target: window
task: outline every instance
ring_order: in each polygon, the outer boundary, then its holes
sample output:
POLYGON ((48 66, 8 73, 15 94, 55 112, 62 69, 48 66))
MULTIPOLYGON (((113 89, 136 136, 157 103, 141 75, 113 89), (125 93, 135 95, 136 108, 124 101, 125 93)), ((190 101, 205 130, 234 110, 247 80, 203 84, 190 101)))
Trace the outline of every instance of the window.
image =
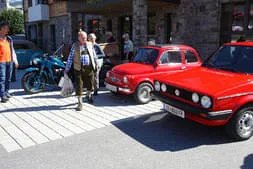
POLYGON ((28 7, 32 7, 32 0, 28 0, 28 7))
POLYGON ((220 42, 221 44, 232 41, 243 40, 253 40, 253 0, 243 0, 245 1, 238 2, 234 2, 226 3, 222 4, 221 29, 220 36, 220 42))
POLYGON ((22 49, 30 49, 29 46, 28 46, 25 44, 14 44, 14 48, 15 50, 22 49))
POLYGON ((182 63, 182 61, 181 52, 177 51, 171 51, 164 53, 160 59, 160 64, 164 64, 175 63, 182 63))
POLYGON ((185 51, 184 54, 186 63, 191 63, 198 62, 196 55, 191 51, 185 51))
POLYGON ((155 13, 149 13, 148 16, 148 35, 155 35, 156 29, 156 17, 155 13))

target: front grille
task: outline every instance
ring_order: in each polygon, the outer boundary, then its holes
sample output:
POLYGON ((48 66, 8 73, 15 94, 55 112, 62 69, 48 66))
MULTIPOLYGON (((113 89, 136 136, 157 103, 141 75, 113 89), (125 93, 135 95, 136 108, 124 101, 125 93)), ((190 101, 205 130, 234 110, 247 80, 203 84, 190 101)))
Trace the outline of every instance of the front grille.
POLYGON ((184 89, 179 88, 171 85, 166 85, 167 89, 166 93, 172 95, 173 95, 180 98, 187 100, 192 102, 192 94, 193 92, 188 91, 184 89), (180 94, 177 96, 176 94, 176 90, 178 90, 180 94))

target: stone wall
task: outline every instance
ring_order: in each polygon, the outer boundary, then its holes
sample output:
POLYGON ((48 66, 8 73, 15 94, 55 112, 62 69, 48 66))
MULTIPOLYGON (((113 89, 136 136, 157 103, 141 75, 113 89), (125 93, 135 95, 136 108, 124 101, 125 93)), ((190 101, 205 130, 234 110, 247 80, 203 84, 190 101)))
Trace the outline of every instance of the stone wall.
POLYGON ((55 47, 57 48, 63 43, 67 44, 71 44, 72 43, 71 36, 70 20, 68 14, 67 16, 63 16, 59 17, 50 18, 50 21, 46 22, 43 22, 43 38, 42 36, 43 49, 44 51, 50 53, 55 51, 52 40, 50 27, 51 25, 55 25, 55 34, 56 42, 55 47))
POLYGON ((132 33, 133 35, 133 41, 136 46, 140 46, 148 44, 147 43, 147 11, 148 9, 147 0, 132 0, 132 7, 133 25, 132 33))
POLYGON ((172 41, 174 43, 183 43, 191 46, 195 48, 199 53, 203 60, 212 53, 219 47, 220 25, 220 3, 216 0, 191 0, 193 1, 185 0, 181 0, 181 4, 178 9, 177 13, 175 15, 173 20, 175 21, 174 26, 172 41))

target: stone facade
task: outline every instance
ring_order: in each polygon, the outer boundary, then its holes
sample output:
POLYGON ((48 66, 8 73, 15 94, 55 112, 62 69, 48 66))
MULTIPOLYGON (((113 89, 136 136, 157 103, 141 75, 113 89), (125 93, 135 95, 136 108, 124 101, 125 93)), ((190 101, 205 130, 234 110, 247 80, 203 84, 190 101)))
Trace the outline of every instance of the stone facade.
POLYGON ((132 37, 136 46, 139 46, 146 45, 147 39, 147 10, 148 6, 147 5, 147 1, 145 0, 133 0, 132 3, 132 7, 133 25, 134 25, 132 31, 132 37))
POLYGON ((1 14, 2 10, 9 7, 9 0, 3 0, 5 1, 0 0, 0 12, 1 14))

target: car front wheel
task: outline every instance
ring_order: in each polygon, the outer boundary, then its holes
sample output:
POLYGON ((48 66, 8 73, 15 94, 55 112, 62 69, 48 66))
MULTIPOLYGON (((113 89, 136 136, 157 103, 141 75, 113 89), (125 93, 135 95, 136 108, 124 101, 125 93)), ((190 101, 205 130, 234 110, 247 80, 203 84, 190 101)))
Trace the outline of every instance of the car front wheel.
POLYGON ((233 138, 240 141, 241 140, 246 140, 250 138, 253 134, 253 106, 249 106, 251 107, 248 107, 241 109, 238 111, 236 113, 229 122, 226 126, 227 133, 233 138))
POLYGON ((152 96, 150 94, 151 91, 153 91, 153 86, 149 83, 141 83, 137 88, 134 94, 134 97, 137 103, 141 104, 145 104, 152 100, 152 96))

